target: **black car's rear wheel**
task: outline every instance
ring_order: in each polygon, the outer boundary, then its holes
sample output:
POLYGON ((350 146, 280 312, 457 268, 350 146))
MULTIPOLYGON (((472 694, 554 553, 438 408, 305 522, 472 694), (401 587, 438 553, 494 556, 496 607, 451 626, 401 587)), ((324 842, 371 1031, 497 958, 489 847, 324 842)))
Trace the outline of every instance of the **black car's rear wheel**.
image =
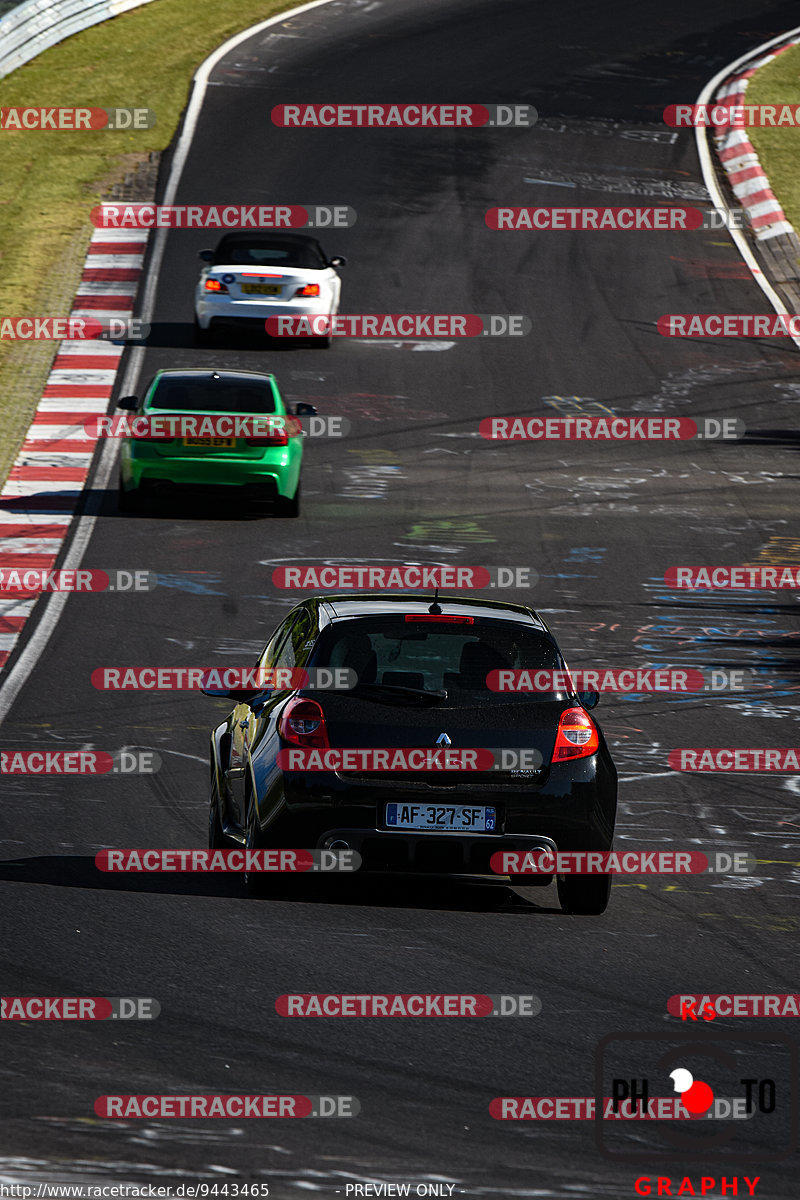
POLYGON ((611 874, 593 875, 570 875, 558 874, 557 879, 557 889, 559 901, 563 910, 567 913, 578 915, 599 915, 605 911, 609 903, 612 878, 611 874))
MULTIPOLYGON (((273 889, 276 882, 280 877, 270 872, 259 872, 245 871, 244 876, 245 889, 248 896, 255 897, 268 895, 273 889)), ((250 797, 249 803, 246 839, 246 850, 262 850, 269 849, 264 842, 263 836, 257 822, 255 801, 250 797)))

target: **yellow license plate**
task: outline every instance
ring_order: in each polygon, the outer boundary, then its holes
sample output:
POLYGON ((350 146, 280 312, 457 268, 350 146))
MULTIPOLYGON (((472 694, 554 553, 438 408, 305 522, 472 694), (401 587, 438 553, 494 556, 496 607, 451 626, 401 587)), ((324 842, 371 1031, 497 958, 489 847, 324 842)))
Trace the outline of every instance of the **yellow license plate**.
POLYGON ((188 446, 235 447, 235 438, 211 437, 184 437, 182 441, 184 445, 188 446))
POLYGON ((241 284, 241 291, 246 294, 279 295, 282 289, 280 285, 274 285, 247 283, 241 284))

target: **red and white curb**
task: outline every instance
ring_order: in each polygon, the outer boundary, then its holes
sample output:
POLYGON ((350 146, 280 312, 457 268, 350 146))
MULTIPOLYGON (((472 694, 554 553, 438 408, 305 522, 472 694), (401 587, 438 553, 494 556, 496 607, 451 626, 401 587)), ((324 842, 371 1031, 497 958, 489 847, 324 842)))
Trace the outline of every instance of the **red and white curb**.
MULTIPOLYGON (((90 470, 97 439, 88 436, 83 423, 92 415, 107 412, 124 348, 103 340, 67 340, 60 342, 44 390, 24 442, 0 494, 0 570, 52 569, 58 558, 90 470)), ((88 249, 81 280, 69 315, 99 319, 131 317, 148 239, 148 230, 95 230, 88 249)), ((6 664, 36 603, 36 597, 3 596, 0 589, 0 670, 6 664)))
MULTIPOLYGON (((768 179, 745 129, 719 125, 715 140, 716 151, 737 198, 746 211, 755 236, 760 241, 793 231, 793 227, 787 220, 779 202, 770 187, 768 179)), ((796 37, 762 57, 725 83, 716 93, 716 101, 734 105, 742 105, 749 81, 755 72, 789 48, 800 43, 800 38, 796 37)))

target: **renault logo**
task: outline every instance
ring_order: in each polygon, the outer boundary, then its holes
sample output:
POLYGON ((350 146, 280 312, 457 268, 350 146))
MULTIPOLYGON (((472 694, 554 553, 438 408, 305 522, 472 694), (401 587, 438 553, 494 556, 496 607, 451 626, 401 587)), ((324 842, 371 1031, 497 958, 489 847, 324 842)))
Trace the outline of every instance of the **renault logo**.
POLYGON ((449 746, 452 744, 449 736, 443 731, 436 740, 436 746, 449 746))

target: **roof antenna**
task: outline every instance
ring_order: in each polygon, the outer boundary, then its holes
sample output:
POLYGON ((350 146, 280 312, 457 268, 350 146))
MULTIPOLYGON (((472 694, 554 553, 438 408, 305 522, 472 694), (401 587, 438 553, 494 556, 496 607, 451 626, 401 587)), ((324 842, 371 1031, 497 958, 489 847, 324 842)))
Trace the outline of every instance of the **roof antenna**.
POLYGON ((434 599, 428 610, 430 614, 439 615, 442 613, 442 609, 438 602, 439 589, 436 585, 434 599))

